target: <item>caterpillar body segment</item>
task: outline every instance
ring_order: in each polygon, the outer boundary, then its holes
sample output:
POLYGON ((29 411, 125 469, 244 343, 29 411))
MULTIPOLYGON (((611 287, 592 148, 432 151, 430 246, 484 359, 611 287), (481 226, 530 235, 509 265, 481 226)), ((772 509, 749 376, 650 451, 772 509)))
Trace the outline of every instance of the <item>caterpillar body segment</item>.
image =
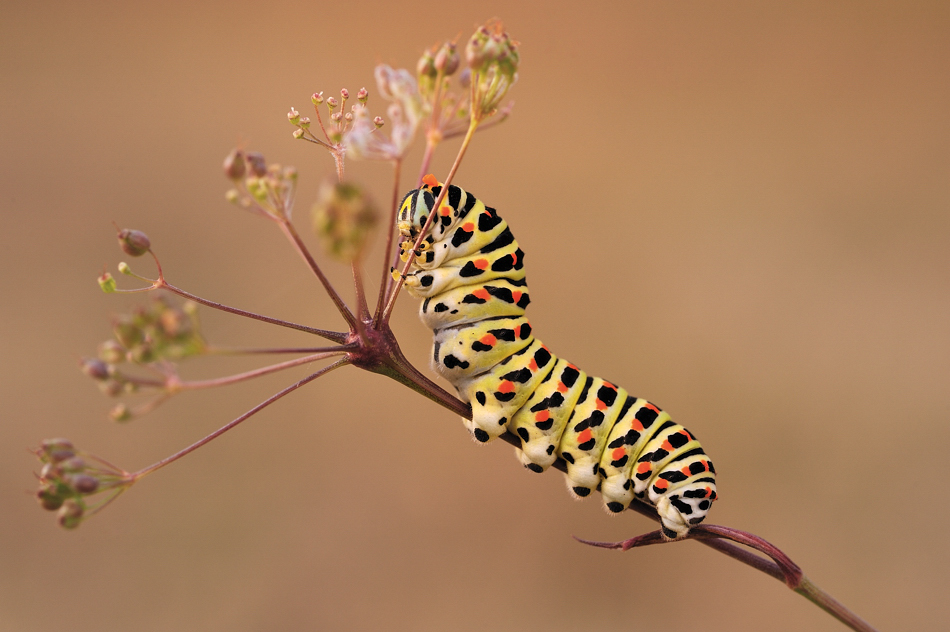
POLYGON ((420 317, 425 325, 434 330, 480 321, 488 318, 521 316, 530 302, 529 292, 523 280, 514 281, 506 278, 500 278, 483 284, 462 286, 447 290, 435 298, 425 298, 420 309, 420 317))
POLYGON ((576 496, 587 496, 594 490, 601 490, 606 508, 614 514, 625 510, 636 497, 656 507, 665 539, 681 538, 703 520, 716 497, 715 468, 693 435, 656 406, 603 379, 591 376, 553 353, 535 337, 524 312, 531 300, 525 279, 524 255, 505 221, 492 208, 453 184, 437 212, 433 208, 442 186, 431 176, 426 176, 423 187, 407 193, 400 206, 396 225, 401 235, 400 254, 406 260, 423 226, 435 211, 435 216, 406 276, 405 285, 410 294, 423 299, 419 317, 434 333, 432 367, 455 386, 461 399, 472 406, 472 420, 462 420, 478 442, 487 442, 510 430, 522 440, 516 455, 526 468, 541 473, 559 459, 565 461, 568 486, 576 496))

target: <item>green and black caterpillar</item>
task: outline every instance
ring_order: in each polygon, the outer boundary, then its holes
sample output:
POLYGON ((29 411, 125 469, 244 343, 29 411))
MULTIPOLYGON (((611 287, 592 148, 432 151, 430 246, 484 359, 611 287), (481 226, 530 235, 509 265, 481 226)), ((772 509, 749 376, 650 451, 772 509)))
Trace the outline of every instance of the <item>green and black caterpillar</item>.
MULTIPOLYGON (((716 497, 715 470, 696 438, 658 407, 553 355, 533 334, 524 312, 530 301, 524 270, 524 255, 505 221, 491 208, 457 186, 451 185, 404 280, 409 293, 424 300, 419 313, 423 322, 434 331, 433 367, 456 387, 461 399, 472 406, 472 420, 463 420, 478 442, 487 442, 510 430, 522 439, 517 455, 526 468, 541 473, 559 458, 566 463, 568 486, 579 498, 599 489, 609 512, 620 513, 638 497, 656 507, 666 539, 681 538, 703 520, 716 497)), ((432 213, 442 185, 430 174, 421 188, 409 192, 402 200, 398 216, 403 261, 432 213)))

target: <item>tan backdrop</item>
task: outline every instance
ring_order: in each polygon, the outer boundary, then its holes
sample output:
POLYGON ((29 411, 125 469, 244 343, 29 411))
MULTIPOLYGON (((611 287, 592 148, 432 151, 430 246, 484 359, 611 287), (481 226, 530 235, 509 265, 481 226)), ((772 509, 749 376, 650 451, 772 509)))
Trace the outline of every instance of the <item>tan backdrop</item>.
MULTIPOLYGON (((146 418, 120 428, 104 417, 111 404, 75 366, 110 334, 109 318, 137 301, 99 293, 94 277, 120 260, 110 221, 148 231, 172 281, 208 298, 319 326, 340 327, 339 318, 275 229, 225 203, 221 159, 238 142, 301 170, 300 219, 332 166, 326 154, 293 140, 284 114, 292 104, 304 111, 311 91, 369 88, 378 107, 371 71, 378 61, 412 68, 422 49, 497 14, 522 44, 523 63, 513 119, 478 137, 456 181, 502 211, 527 252, 536 332, 559 354, 660 404, 701 438, 720 471, 721 498, 709 520, 758 533, 785 549, 811 578, 883 630, 939 630, 950 618, 947 481, 950 352, 949 13, 947 3, 739 3, 483 2, 466 7, 433 2, 255 3, 6 2, 0 6, 2 239, 0 489, 0 630, 688 630, 842 630, 840 625, 777 582, 691 542, 620 554, 584 548, 570 538, 619 539, 654 528, 640 516, 607 517, 597 501, 571 502, 557 473, 538 477, 520 469, 504 444, 477 447, 452 415, 390 381, 351 369, 332 374, 139 486, 75 532, 64 532, 31 500, 36 464, 26 448, 60 435, 128 469, 138 469, 201 437, 305 372, 301 370, 245 386, 180 396, 146 418)), ((313 340, 204 311, 206 331, 219 344, 308 344, 313 340)), ((430 340, 405 296, 394 319, 404 350, 424 368, 430 340)), ((350 174, 387 200, 390 174, 384 165, 350 163, 350 174)), ((198 361, 186 376, 217 376, 253 363, 198 361)), ((454 152, 451 145, 435 161, 443 175, 454 152)), ((346 271, 327 265, 343 284, 346 271)))

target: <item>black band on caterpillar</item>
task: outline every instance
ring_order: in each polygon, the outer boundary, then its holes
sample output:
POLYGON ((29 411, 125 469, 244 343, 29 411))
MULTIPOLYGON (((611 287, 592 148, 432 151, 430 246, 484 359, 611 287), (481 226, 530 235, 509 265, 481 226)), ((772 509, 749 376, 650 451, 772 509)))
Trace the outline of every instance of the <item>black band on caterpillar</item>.
POLYGON ((541 473, 560 457, 566 464, 569 490, 582 498, 599 489, 609 512, 620 513, 637 497, 656 507, 667 539, 681 538, 703 520, 716 497, 715 468, 693 435, 656 406, 553 355, 534 335, 524 313, 530 301, 523 264, 524 255, 506 223, 496 211, 452 184, 440 209, 433 208, 442 187, 429 175, 424 187, 408 192, 400 205, 397 226, 401 236, 400 250, 404 260, 430 215, 437 213, 404 281, 410 294, 423 299, 419 317, 434 331, 433 367, 456 387, 461 398, 472 405, 473 420, 463 420, 478 442, 488 442, 509 430, 521 438, 522 446, 515 452, 525 468, 541 473))

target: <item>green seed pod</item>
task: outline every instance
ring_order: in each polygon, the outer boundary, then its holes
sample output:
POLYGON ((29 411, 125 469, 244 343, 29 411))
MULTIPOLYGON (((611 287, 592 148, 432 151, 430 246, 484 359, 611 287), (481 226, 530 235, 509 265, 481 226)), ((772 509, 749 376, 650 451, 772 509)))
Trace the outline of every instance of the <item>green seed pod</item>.
POLYGON ((55 485, 45 485, 36 492, 36 497, 40 505, 45 509, 50 511, 54 511, 58 509, 62 506, 64 499, 59 493, 55 485))
POLYGON ((97 280, 103 292, 108 293, 114 293, 116 290, 116 283, 114 279, 110 273, 106 272, 99 276, 97 280))
POLYGON ((72 529, 78 527, 83 517, 84 509, 80 503, 73 499, 66 499, 59 508, 58 517, 58 522, 63 528, 72 529))

